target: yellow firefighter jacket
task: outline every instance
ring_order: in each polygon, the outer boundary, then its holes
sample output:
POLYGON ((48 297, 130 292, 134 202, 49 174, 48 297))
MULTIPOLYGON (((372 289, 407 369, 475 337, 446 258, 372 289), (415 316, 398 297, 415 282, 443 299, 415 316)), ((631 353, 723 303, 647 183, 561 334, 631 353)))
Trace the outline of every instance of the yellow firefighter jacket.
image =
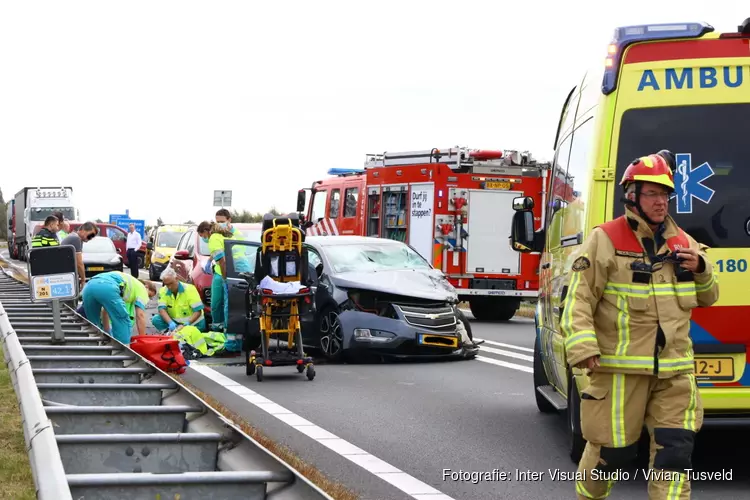
POLYGON ((661 236, 655 235, 644 220, 627 209, 626 215, 592 231, 574 262, 561 320, 561 329, 565 338, 567 360, 571 367, 592 356, 600 355, 600 372, 656 375, 660 378, 668 378, 681 373, 694 373, 692 341, 689 335, 692 308, 710 306, 718 300, 718 283, 704 247, 682 231, 671 217, 666 218, 661 236), (701 273, 690 273, 665 257, 681 244, 698 250, 705 267, 701 273))

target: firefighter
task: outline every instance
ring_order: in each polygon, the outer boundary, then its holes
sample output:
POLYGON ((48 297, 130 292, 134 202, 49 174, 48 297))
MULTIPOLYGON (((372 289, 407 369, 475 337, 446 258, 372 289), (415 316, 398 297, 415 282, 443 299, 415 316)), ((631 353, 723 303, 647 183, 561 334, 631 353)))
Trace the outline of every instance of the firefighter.
POLYGON ((138 279, 119 271, 97 274, 87 284, 83 291, 83 300, 85 316, 97 327, 111 333, 116 340, 126 345, 130 343, 132 328, 131 316, 129 309, 135 309, 135 322, 139 335, 146 335, 146 318, 145 311, 148 303, 156 294, 156 287, 152 282, 138 279), (111 320, 111 329, 109 325, 111 320))
POLYGON ((59 246, 60 243, 56 234, 59 228, 58 223, 58 218, 52 215, 45 218, 42 228, 32 239, 31 246, 33 248, 40 248, 54 246, 59 246))
POLYGON ((196 287, 191 284, 180 282, 175 271, 171 268, 167 268, 160 276, 163 285, 159 291, 158 313, 152 317, 152 323, 155 328, 160 331, 168 330, 173 332, 189 325, 197 327, 201 331, 206 331, 206 323, 204 313, 204 307, 199 293, 196 287))
POLYGON ((638 441, 645 423, 650 436, 650 467, 653 471, 648 484, 649 499, 690 499, 691 484, 684 470, 690 469, 694 439, 703 422, 703 407, 695 380, 692 344, 689 335, 692 308, 710 306, 718 300, 718 284, 704 247, 680 229, 668 213, 668 203, 674 188, 674 155, 664 150, 632 161, 625 171, 620 184, 624 190, 625 215, 594 229, 573 263, 569 288, 561 320, 561 328, 566 338, 567 360, 570 366, 588 370, 590 384, 581 391, 581 431, 587 443, 579 464, 576 490, 579 499, 607 498, 619 470, 636 457, 638 441))

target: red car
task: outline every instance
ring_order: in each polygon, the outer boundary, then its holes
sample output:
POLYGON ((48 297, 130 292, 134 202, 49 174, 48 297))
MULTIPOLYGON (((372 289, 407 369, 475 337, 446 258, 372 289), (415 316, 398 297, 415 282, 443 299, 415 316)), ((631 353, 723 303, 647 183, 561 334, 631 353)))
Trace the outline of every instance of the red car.
MULTIPOLYGON (((197 225, 190 227, 181 238, 174 254, 171 258, 168 267, 174 269, 180 281, 195 285, 199 292, 205 308, 207 323, 211 324, 210 312, 212 276, 204 273, 203 269, 210 258, 210 254, 208 250, 208 244, 203 242, 197 232, 197 225)), ((241 231, 246 240, 260 242, 262 223, 237 223, 232 225, 241 231)))
MULTIPOLYGON (((115 225, 106 223, 97 223, 96 225, 99 231, 99 236, 105 236, 112 240, 115 246, 117 252, 123 259, 123 263, 126 267, 129 265, 126 251, 127 245, 127 231, 115 225)), ((146 243, 143 242, 139 251, 137 254, 138 258, 138 268, 143 268, 145 260, 146 247, 146 243)), ((70 221, 70 233, 76 231, 82 223, 70 221)))

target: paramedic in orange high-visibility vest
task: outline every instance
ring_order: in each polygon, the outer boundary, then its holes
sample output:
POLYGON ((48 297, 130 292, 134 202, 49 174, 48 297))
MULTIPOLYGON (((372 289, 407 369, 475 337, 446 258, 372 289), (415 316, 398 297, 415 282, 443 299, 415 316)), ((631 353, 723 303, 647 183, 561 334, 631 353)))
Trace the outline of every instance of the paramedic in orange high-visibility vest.
POLYGON ((685 233, 668 214, 668 204, 674 189, 674 156, 666 150, 634 160, 626 170, 620 183, 624 190, 625 215, 594 228, 572 266, 571 278, 561 320, 561 329, 565 336, 567 360, 570 366, 588 370, 590 384, 581 390, 581 430, 587 443, 578 468, 576 491, 579 499, 599 499, 607 497, 618 473, 636 457, 638 442, 645 422, 650 435, 650 475, 648 483, 649 499, 690 499, 691 484, 685 469, 690 469, 694 439, 703 422, 703 409, 695 378, 692 343, 689 334, 692 308, 710 306, 718 300, 718 284, 704 246, 685 233))

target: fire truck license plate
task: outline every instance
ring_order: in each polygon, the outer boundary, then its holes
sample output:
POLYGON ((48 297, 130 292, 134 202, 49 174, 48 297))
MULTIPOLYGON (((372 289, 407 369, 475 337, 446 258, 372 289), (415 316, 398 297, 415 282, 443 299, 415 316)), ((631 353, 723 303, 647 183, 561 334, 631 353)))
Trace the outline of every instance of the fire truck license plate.
POLYGON ((487 181, 485 184, 485 188, 487 189, 506 190, 510 190, 511 186, 511 183, 507 182, 491 181, 487 181))
POLYGON ((732 380, 734 377, 734 367, 732 358, 695 358, 695 375, 698 380, 732 380))

